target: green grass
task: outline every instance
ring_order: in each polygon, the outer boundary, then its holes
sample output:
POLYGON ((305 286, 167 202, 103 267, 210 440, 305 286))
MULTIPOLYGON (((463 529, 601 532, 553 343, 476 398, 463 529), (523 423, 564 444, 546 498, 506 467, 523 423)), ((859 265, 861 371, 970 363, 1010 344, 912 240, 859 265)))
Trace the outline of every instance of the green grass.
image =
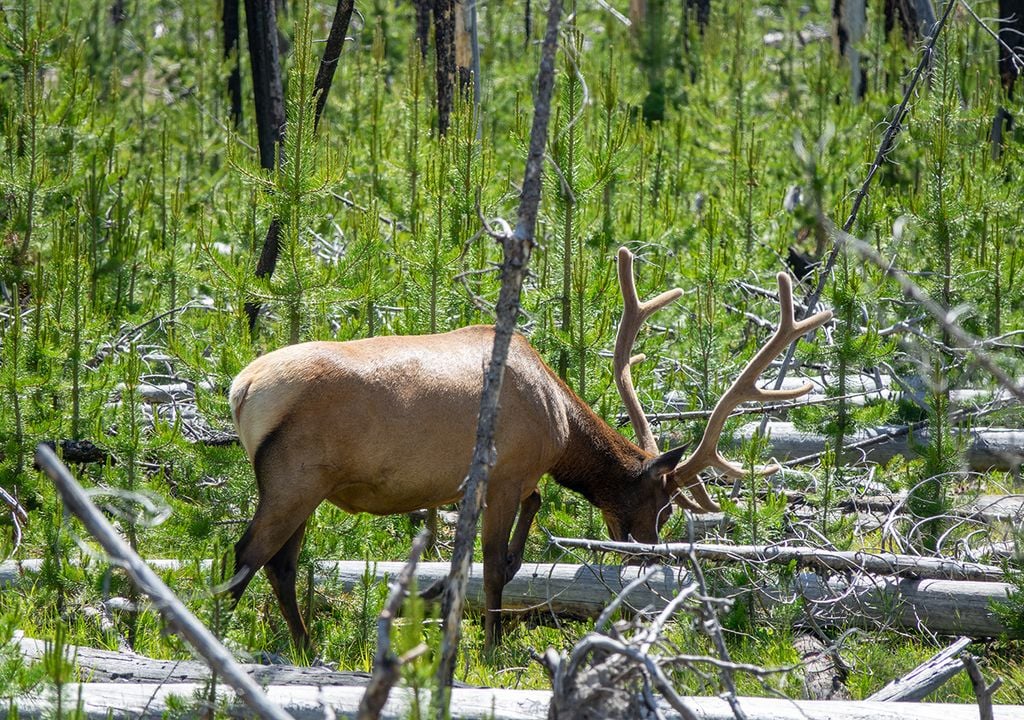
MULTIPOLYGON (((520 3, 481 5, 483 99, 479 141, 468 102, 458 101, 446 139, 433 132, 433 67, 417 60, 410 7, 368 3, 343 54, 319 135, 296 131, 309 103, 298 92, 309 70, 293 47, 285 56, 290 135, 285 168, 275 177, 258 168, 251 100, 239 129, 230 129, 216 6, 191 0, 131 4, 126 23, 113 25, 102 5, 68 0, 59 8, 22 0, 0 12, 0 280, 7 292, 0 307, 0 486, 17 495, 31 516, 16 557, 51 557, 56 563, 33 582, 0 594, 3 625, 45 639, 64 627, 66 643, 108 647, 114 642, 81 612, 110 594, 133 594, 124 579, 78 549, 81 530, 66 519, 49 483, 31 468, 31 451, 42 438, 88 438, 111 450, 118 462, 79 470, 83 485, 153 493, 171 510, 166 522, 152 527, 126 525, 145 557, 179 557, 189 568, 167 575, 169 584, 238 651, 293 653, 269 589, 261 576, 230 615, 209 592, 217 582, 198 560, 228 557, 255 505, 255 482, 241 448, 192 444, 175 421, 148 423, 122 388, 164 368, 153 352, 167 355, 176 374, 197 384, 197 409, 213 429, 231 425, 225 391, 235 374, 257 355, 292 340, 438 331, 493 319, 486 306, 496 298, 498 248, 478 235, 477 196, 484 216, 514 218, 531 115, 530 89, 540 51, 523 39, 520 3), (251 277, 269 218, 285 218, 285 247, 273 280, 251 277), (258 298, 271 312, 250 337, 242 305, 258 298), (338 263, 323 263, 310 248, 316 235, 344 249, 338 263)), ((541 353, 598 412, 611 419, 620 412, 607 357, 619 311, 612 259, 619 243, 635 250, 642 297, 679 285, 687 294, 642 334, 637 350, 652 359, 633 373, 645 408, 662 411, 666 390, 676 390, 695 409, 713 402, 767 335, 729 306, 774 319, 772 303, 743 294, 736 279, 770 288, 790 243, 810 250, 816 210, 841 223, 880 143, 881 121, 899 100, 916 57, 872 15, 865 46, 869 93, 860 104, 848 99, 847 74, 827 43, 764 45, 764 33, 829 22, 829 4, 818 0, 804 19, 787 3, 717 5, 704 36, 671 9, 664 24, 666 56, 642 55, 664 74, 665 119, 646 125, 647 77, 630 33, 592 3, 576 7, 571 56, 561 55, 549 149, 562 178, 549 163, 522 328, 541 353), (781 203, 794 183, 819 203, 788 214, 781 203)), ((939 47, 932 83, 920 88, 898 144, 852 229, 946 304, 970 308, 960 319, 970 331, 986 337, 1024 327, 1020 123, 997 161, 986 138, 997 105, 1021 112, 998 85, 995 44, 965 17, 955 17, 939 47)), ((457 676, 468 683, 543 688, 547 680, 527 650, 568 649, 591 625, 537 615, 515 624, 493 662, 485 661, 478 618, 467 617, 457 676)), ((385 587, 374 585, 352 594, 316 587, 312 632, 322 658, 348 669, 369 669, 385 587)), ((404 560, 415 530, 406 517, 372 518, 322 506, 308 532, 302 562, 313 558, 404 560)), ((845 304, 847 321, 876 330, 920 314, 878 270, 853 258, 829 300, 845 304)), ((987 386, 991 381, 970 362, 952 359, 914 335, 899 343, 842 341, 849 372, 883 360, 907 375, 945 363, 950 387, 987 386)), ((851 692, 861 698, 933 652, 920 638, 854 636, 851 692)), ((728 640, 735 660, 778 666, 791 665, 789 614, 759 610, 740 615, 728 640)), ((600 512, 548 482, 538 523, 557 535, 602 536, 600 512)), ((804 420, 843 433, 859 422, 917 420, 918 410, 883 405, 843 418, 831 407, 804 420)), ((874 478, 896 489, 956 460, 955 450, 943 445, 921 460, 881 469, 874 478)), ((190 656, 147 610, 132 630, 138 652, 159 657, 190 656)), ((768 502, 754 514, 737 509, 736 541, 778 538, 784 530, 779 507, 768 502)), ((998 700, 1021 702, 1024 673, 1017 644, 992 647, 989 668, 1007 678, 998 700)), ((0 656, 0 688, 32 686, 40 677, 0 656)), ((791 676, 740 680, 743 692, 798 692, 791 676)), ((678 646, 707 652, 705 642, 684 622, 670 631, 678 646)), ((285 37, 302 38, 302 3, 281 18, 285 37)), ((859 542, 845 525, 816 523, 842 546, 859 542)), ((310 37, 324 38, 330 13, 312 5, 310 37)), ((535 530, 526 549, 530 560, 556 556, 535 530)), ((655 431, 697 438, 700 422, 664 424, 655 431)), ((970 700, 970 687, 960 678, 941 692, 942 699, 970 700)), ((1021 375, 1020 354, 1001 353, 998 360, 1011 375, 1021 375)), ((674 679, 688 692, 713 692, 682 673, 674 679)), ((857 469, 826 467, 810 478, 841 478, 857 469)), ((1019 407, 987 421, 1019 425, 1019 407)), ((1007 482, 995 474, 975 481, 981 489, 1007 482)), ((803 358, 834 361, 826 352, 804 349, 803 358)), ((935 339, 942 333, 926 318, 920 328, 935 339)), ((980 2, 980 15, 995 16, 995 2, 980 2)), ((427 677, 431 657, 409 673, 427 677)), ((677 518, 666 535, 684 533, 677 518)))

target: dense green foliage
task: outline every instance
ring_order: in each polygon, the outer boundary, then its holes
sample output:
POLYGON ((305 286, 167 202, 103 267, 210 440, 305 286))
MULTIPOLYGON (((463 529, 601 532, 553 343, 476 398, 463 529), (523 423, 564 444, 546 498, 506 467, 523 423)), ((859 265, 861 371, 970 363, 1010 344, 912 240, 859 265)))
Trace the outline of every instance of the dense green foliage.
MULTIPOLYGON (((0 595, 0 639, 17 627, 29 635, 103 647, 116 640, 80 611, 111 595, 135 596, 124 579, 91 554, 78 526, 66 520, 47 480, 32 469, 31 451, 41 439, 88 439, 106 448, 115 461, 81 467, 80 478, 113 505, 125 491, 146 493, 169 512, 159 523, 124 504, 118 522, 144 557, 178 557, 192 567, 169 576, 174 589, 239 652, 293 652, 268 586, 259 577, 232 614, 211 591, 223 574, 201 569, 200 558, 226 559, 255 506, 255 481, 241 449, 194 442, 189 428, 228 429, 226 390, 234 374, 261 352, 298 340, 435 332, 492 320, 499 248, 480 233, 479 215, 514 219, 532 110, 530 90, 540 50, 524 33, 521 3, 490 2, 480 7, 482 97, 478 117, 467 97, 457 101, 448 136, 436 136, 432 60, 420 60, 410 3, 365 2, 346 46, 319 131, 313 133, 311 80, 334 5, 287 2, 281 15, 288 109, 284 163, 274 174, 259 169, 250 100, 237 130, 229 120, 217 4, 186 0, 127 3, 127 17, 115 23, 102 2, 17 0, 0 8, 0 486, 17 496, 31 517, 16 554, 50 561, 32 586, 0 595), (199 417, 143 410, 139 381, 162 382, 170 374, 193 385, 199 417), (282 255, 273 278, 256 281, 252 272, 271 216, 284 222, 282 255), (255 299, 269 310, 251 336, 242 306, 255 299)), ((687 293, 642 333, 636 350, 652 358, 633 372, 645 409, 664 412, 669 389, 689 409, 708 409, 769 332, 748 316, 775 319, 772 302, 746 293, 736 280, 772 289, 790 244, 812 251, 828 217, 841 225, 876 153, 883 121, 900 99, 917 55, 873 13, 864 46, 868 93, 861 103, 850 98, 848 72, 827 41, 802 42, 797 34, 809 20, 827 26, 830 3, 813 1, 805 18, 791 2, 716 3, 704 33, 682 3, 651 2, 661 22, 638 38, 595 3, 581 3, 564 29, 533 275, 524 296, 522 329, 547 360, 596 411, 613 420, 620 410, 608 358, 620 305, 614 270, 614 250, 623 243, 635 251, 641 297, 678 285, 687 293), (790 213, 782 200, 799 183, 805 201, 790 213)), ((966 16, 954 18, 939 42, 931 77, 918 90, 899 143, 878 175, 852 231, 921 284, 974 334, 994 337, 1024 327, 1024 264, 1021 124, 996 158, 988 138, 997 105, 1021 111, 998 84, 995 42, 966 16)), ((837 444, 860 424, 933 417, 937 425, 920 459, 873 476, 891 488, 913 487, 915 507, 937 513, 952 490, 989 490, 1006 478, 951 476, 959 450, 944 423, 950 388, 992 386, 968 356, 947 353, 943 332, 871 264, 844 255, 824 296, 841 320, 829 343, 801 355, 844 376, 884 364, 928 380, 927 408, 839 403, 804 411, 799 421, 824 427, 837 444), (877 333, 905 319, 921 332, 882 336, 877 333)), ((358 594, 310 589, 312 633, 322 657, 350 670, 372 665, 375 617, 387 588, 369 582, 358 594)), ((313 558, 402 559, 416 530, 407 517, 352 516, 324 505, 307 530, 300 593, 313 558)), ((495 685, 544 686, 543 670, 529 660, 528 647, 569 647, 588 626, 542 617, 516 625, 493 664, 481 658, 482 628, 467 620, 461 680, 495 685)), ((741 607, 727 618, 734 659, 778 667, 799 661, 789 642, 791 610, 741 607)), ((857 639, 852 688, 863 696, 928 655, 933 648, 888 635, 884 643, 857 639)), ((559 535, 602 536, 601 515, 580 498, 547 483, 539 523, 559 535)), ((735 506, 736 540, 772 541, 782 536, 782 503, 769 491, 767 500, 735 506)), ((150 611, 126 616, 121 627, 139 653, 163 657, 189 654, 150 611)), ((863 473, 831 455, 819 470, 785 476, 802 489, 829 499, 863 473)), ((1020 650, 1010 645, 996 663, 1011 678, 998 699, 1024 702, 1020 650)), ((0 653, 0 693, 40 679, 0 653)), ((823 512, 818 527, 841 548, 853 543, 851 529, 823 512)), ((406 648, 437 632, 413 614, 398 635, 406 648)), ((671 630, 683 651, 707 652, 706 640, 682 626, 671 630)), ((698 437, 700 422, 661 424, 664 433, 698 437)), ((557 557, 536 531, 527 549, 530 558, 557 557)), ((797 680, 780 673, 766 684, 795 696, 797 680)), ((679 677, 684 691, 715 692, 696 677, 679 677)), ((941 697, 970 697, 967 681, 945 687, 941 697)), ((933 546, 943 527, 919 530, 922 547, 933 546)), ((998 360, 1019 377, 1020 351, 998 360)), ((686 523, 677 513, 665 534, 680 538, 686 523)), ((743 678, 742 692, 765 693, 758 680, 743 678)), ((997 416, 1005 425, 1020 422, 1019 408, 997 416)), ((977 2, 981 15, 995 16, 995 2, 977 2)), ((743 456, 752 465, 761 460, 756 446, 743 456)), ((743 482, 757 499, 760 479, 743 482)))

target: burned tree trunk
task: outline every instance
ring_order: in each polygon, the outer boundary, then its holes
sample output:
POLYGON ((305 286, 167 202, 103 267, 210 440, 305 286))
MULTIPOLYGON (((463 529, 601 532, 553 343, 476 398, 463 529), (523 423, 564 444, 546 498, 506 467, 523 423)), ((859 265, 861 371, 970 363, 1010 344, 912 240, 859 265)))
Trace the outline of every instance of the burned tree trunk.
POLYGON ((416 17, 416 37, 422 60, 426 60, 429 45, 430 25, 432 6, 432 0, 414 0, 415 13, 416 17))
MULTIPOLYGON (((278 162, 278 147, 283 139, 285 120, 284 101, 280 65, 276 12, 273 0, 245 0, 248 41, 253 78, 254 97, 261 166, 268 170, 273 170, 278 162)), ((280 221, 276 218, 271 221, 255 271, 256 277, 266 277, 273 273, 279 252, 281 231, 280 221)), ((245 309, 249 322, 250 331, 254 330, 260 307, 259 303, 246 302, 245 309)))
POLYGON ((316 101, 314 123, 314 132, 318 127, 326 101, 340 57, 341 52, 354 9, 354 0, 338 0, 332 24, 315 81, 313 93, 316 101))
POLYGON ((999 0, 999 8, 1000 28, 998 33, 1000 40, 999 68, 1004 87, 1011 98, 1015 82, 1021 73, 1022 69, 1019 64, 1020 59, 1024 59, 1024 0, 999 0), (1013 54, 1017 56, 1016 62, 1013 54))
POLYGON ((454 0, 434 0, 434 26, 436 57, 436 79, 438 122, 438 135, 446 135, 449 126, 455 86, 455 23, 454 0))
POLYGON ((932 27, 936 21, 935 13, 930 0, 885 0, 885 31, 887 35, 893 31, 898 23, 908 47, 929 36, 932 27))
POLYGON ((230 107, 230 116, 233 124, 236 128, 240 125, 242 117, 242 103, 240 65, 240 35, 239 0, 223 0, 222 15, 223 46, 223 57, 231 63, 231 69, 228 76, 227 85, 230 107))
POLYGON ((471 24, 469 16, 471 9, 469 0, 455 0, 454 12, 455 28, 455 45, 454 49, 455 65, 458 77, 458 84, 460 92, 464 93, 470 89, 473 71, 473 43, 471 35, 471 24))
POLYGON ((256 115, 261 167, 272 171, 276 163, 277 147, 283 138, 285 119, 284 103, 278 44, 278 34, 275 9, 273 0, 245 0, 249 52, 253 78, 254 102, 256 115))

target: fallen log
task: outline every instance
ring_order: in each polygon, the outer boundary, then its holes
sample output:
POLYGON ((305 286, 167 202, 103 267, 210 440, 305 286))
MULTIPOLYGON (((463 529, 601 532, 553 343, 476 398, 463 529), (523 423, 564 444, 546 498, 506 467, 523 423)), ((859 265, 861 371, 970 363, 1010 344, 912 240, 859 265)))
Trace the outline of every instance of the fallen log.
MULTIPOLYGON (((65 687, 65 707, 70 708, 80 703, 80 717, 86 720, 157 720, 168 715, 181 716, 183 706, 201 710, 203 701, 194 699, 209 691, 206 685, 199 684, 169 685, 92 683, 65 687)), ((832 701, 804 701, 772 698, 742 697, 738 701, 749 720, 977 720, 977 706, 969 704, 903 703, 832 701)), ((453 717, 469 720, 547 720, 551 692, 538 690, 456 689, 452 692, 453 717)), ((271 686, 265 690, 294 720, 321 720, 325 717, 354 717, 363 692, 362 688, 341 687, 271 686)), ((20 720, 42 720, 53 716, 54 700, 51 693, 27 695, 8 701, 8 712, 13 718, 15 707, 20 720)), ((734 720, 735 716, 726 700, 716 697, 681 697, 700 720, 734 720)), ((386 720, 405 720, 413 710, 414 691, 402 688, 395 690, 380 716, 386 720)), ((218 699, 217 714, 229 717, 252 717, 226 687, 218 699)), ((994 707, 996 720, 1009 720, 1024 717, 1024 705, 1004 705, 994 707)), ((680 715, 662 699, 657 699, 660 716, 669 720, 679 720, 680 715)), ((419 693, 418 706, 429 707, 429 693, 424 690, 419 693)))
MULTIPOLYGON (((827 581, 814 573, 802 573, 792 587, 757 586, 715 589, 718 595, 736 597, 756 590, 766 602, 792 603, 797 596, 809 600, 818 623, 875 626, 880 623, 941 634, 996 638, 1009 630, 990 609, 991 600, 1006 600, 1014 585, 1002 582, 897 579, 864 575, 853 581, 838 576, 827 581)), ((545 612, 564 617, 595 618, 643 570, 638 566, 586 565, 551 563, 525 563, 503 592, 503 612, 545 612)), ((319 588, 334 586, 352 592, 361 586, 368 573, 374 582, 384 582, 398 573, 404 564, 399 562, 319 561, 313 579, 319 588)), ((684 569, 665 566, 629 594, 625 606, 630 610, 661 609, 690 578, 684 569)), ((448 577, 449 563, 433 562, 417 566, 417 587, 426 588, 448 577)), ((474 563, 469 577, 466 602, 474 611, 484 608, 482 564, 474 563)), ((167 560, 149 561, 154 570, 191 569, 196 564, 167 560)), ((4 578, 19 577, 19 570, 11 562, 0 564, 0 586, 4 578)), ((30 565, 22 560, 22 571, 30 565)))
POLYGON ((796 630, 793 643, 801 661, 803 698, 812 700, 847 701, 851 700, 851 695, 845 684, 847 673, 836 650, 828 648, 823 641, 814 634, 806 630, 796 630))
POLYGON ((885 702, 914 702, 919 701, 943 685, 951 678, 963 670, 964 666, 960 658, 961 653, 970 643, 970 638, 962 637, 905 675, 890 682, 884 687, 867 698, 867 700, 885 702))
POLYGON ((558 547, 578 548, 601 552, 680 559, 692 554, 700 560, 735 562, 769 563, 787 565, 794 563, 799 567, 810 567, 838 572, 857 571, 880 575, 893 575, 919 578, 998 582, 1006 577, 1002 567, 935 557, 928 557, 882 552, 852 551, 834 551, 802 546, 772 545, 738 545, 699 543, 666 543, 652 544, 553 537, 551 541, 558 547))
MULTIPOLYGON (((972 500, 949 510, 946 516, 975 520, 987 523, 996 523, 1000 522, 1018 524, 1024 521, 1024 494, 1000 495, 978 495, 972 500)), ((893 493, 889 494, 853 497, 838 500, 835 505, 842 509, 878 513, 889 513, 906 503, 908 496, 904 493, 893 493)))
MULTIPOLYGON (((210 679, 212 673, 206 664, 193 660, 166 660, 82 646, 65 646, 65 657, 77 666, 79 681, 93 683, 151 683, 164 684, 203 683, 210 679)), ((240 668, 261 685, 290 686, 342 686, 363 687, 368 683, 370 675, 364 672, 340 672, 321 667, 302 667, 287 665, 240 664, 240 668)), ((43 659, 47 644, 43 640, 21 637, 16 640, 25 661, 37 662, 43 659)))
POLYGON ((1020 635, 1008 629, 991 609, 992 601, 1006 601, 1014 586, 1007 583, 988 583, 935 580, 899 579, 889 577, 863 576, 850 580, 838 576, 826 580, 813 573, 803 573, 798 576, 793 590, 809 604, 817 622, 865 627, 892 626, 941 635, 961 635, 975 638, 998 637, 1006 632, 1015 637, 1020 635))
MULTIPOLYGON (((970 469, 980 472, 991 470, 1018 471, 1024 460, 1024 430, 1005 428, 975 428, 954 430, 954 434, 959 433, 966 444, 965 459, 970 469)), ((869 446, 847 451, 845 458, 850 461, 866 460, 877 463, 884 463, 897 456, 915 457, 920 453, 914 448, 929 444, 928 429, 916 431, 910 439, 903 426, 885 425, 851 432, 846 439, 849 444, 867 441, 876 437, 894 435, 869 446)), ((823 434, 801 431, 791 422, 773 421, 768 423, 765 432, 769 439, 768 454, 781 461, 817 455, 823 451, 828 438, 823 434)), ((736 442, 748 441, 759 431, 759 423, 748 423, 738 428, 734 436, 736 442)))

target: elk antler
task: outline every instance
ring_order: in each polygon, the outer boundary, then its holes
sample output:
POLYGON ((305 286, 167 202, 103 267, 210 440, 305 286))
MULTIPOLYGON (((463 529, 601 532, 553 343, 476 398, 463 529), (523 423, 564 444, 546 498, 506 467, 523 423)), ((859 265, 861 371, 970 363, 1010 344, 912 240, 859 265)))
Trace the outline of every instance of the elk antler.
POLYGON ((635 432, 639 446, 649 453, 658 454, 658 447, 633 385, 630 367, 645 360, 643 353, 632 357, 630 354, 640 328, 650 315, 673 302, 684 293, 679 287, 665 292, 646 302, 639 302, 633 276, 633 255, 626 247, 621 247, 618 252, 617 268, 620 287, 624 302, 623 314, 618 328, 613 359, 613 369, 615 382, 635 432))
MULTIPOLYGON (((676 467, 669 480, 679 488, 688 488, 698 503, 708 511, 716 511, 720 508, 710 497, 699 478, 700 471, 707 467, 716 467, 727 475, 737 477, 745 473, 740 465, 727 461, 716 447, 726 421, 732 411, 743 402, 793 399, 807 393, 813 387, 811 383, 789 390, 771 390, 758 388, 755 383, 758 377, 776 356, 792 342, 831 319, 832 311, 822 311, 804 320, 796 321, 794 316, 791 280, 787 274, 779 272, 777 279, 779 288, 780 322, 774 334, 750 361, 738 377, 722 396, 713 410, 699 445, 690 457, 676 467)), ((758 469, 758 474, 769 475, 781 469, 777 464, 758 469)))

